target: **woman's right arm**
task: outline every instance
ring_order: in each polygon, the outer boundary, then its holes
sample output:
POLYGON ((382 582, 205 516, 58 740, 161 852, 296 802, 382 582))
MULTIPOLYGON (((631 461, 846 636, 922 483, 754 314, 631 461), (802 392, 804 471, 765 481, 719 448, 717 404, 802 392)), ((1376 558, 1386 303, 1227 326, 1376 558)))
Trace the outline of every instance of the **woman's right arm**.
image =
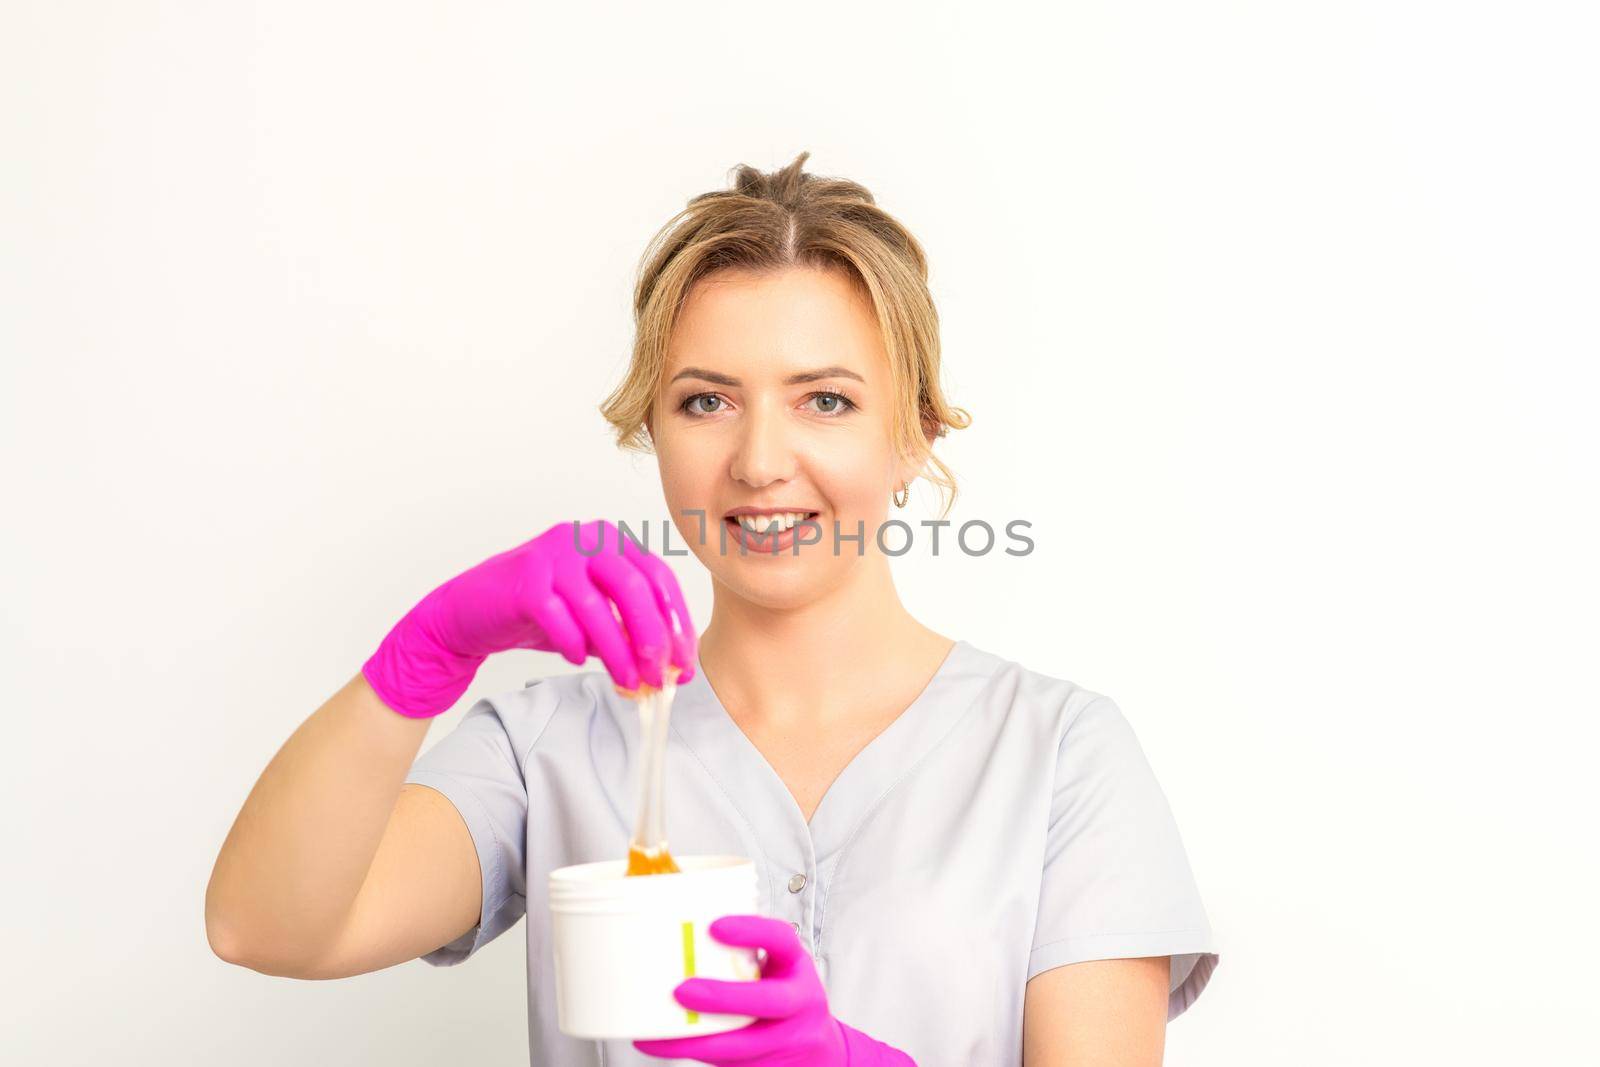
POLYGON ((219 853, 206 896, 206 936, 219 957, 273 975, 327 979, 363 973, 415 958, 455 940, 479 922, 483 880, 470 831, 449 799, 429 787, 404 782, 433 717, 449 709, 465 693, 482 662, 492 653, 517 647, 558 652, 575 665, 597 654, 618 686, 660 685, 668 663, 677 667, 679 684, 692 679, 696 639, 680 589, 666 563, 618 537, 616 528, 604 520, 583 524, 559 524, 534 539, 482 562, 431 591, 392 629, 358 674, 299 727, 270 762, 246 800, 219 853))
POLYGON ((222 959, 268 974, 300 978, 332 978, 364 973, 413 959, 455 939, 478 923, 482 888, 477 854, 466 826, 450 801, 433 789, 403 782, 425 736, 430 719, 405 717, 385 706, 362 674, 358 674, 303 723, 275 755, 251 791, 220 851, 206 895, 206 932, 212 948, 222 959))

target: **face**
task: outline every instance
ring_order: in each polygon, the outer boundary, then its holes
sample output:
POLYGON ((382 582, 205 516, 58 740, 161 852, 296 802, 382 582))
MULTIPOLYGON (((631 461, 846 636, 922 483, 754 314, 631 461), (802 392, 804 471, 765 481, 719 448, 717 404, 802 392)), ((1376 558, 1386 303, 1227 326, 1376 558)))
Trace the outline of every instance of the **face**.
POLYGON ((891 439, 893 397, 888 360, 869 298, 840 271, 796 268, 774 275, 725 272, 698 281, 679 314, 650 424, 668 507, 684 540, 722 586, 744 598, 771 608, 794 608, 834 590, 866 566, 883 564, 874 535, 887 514, 891 492, 913 477, 914 465, 899 457, 891 439), (760 526, 774 513, 803 514, 818 526, 758 536, 745 531, 737 516, 760 526), (864 530, 862 556, 852 540, 834 549, 834 522, 845 536, 864 530))

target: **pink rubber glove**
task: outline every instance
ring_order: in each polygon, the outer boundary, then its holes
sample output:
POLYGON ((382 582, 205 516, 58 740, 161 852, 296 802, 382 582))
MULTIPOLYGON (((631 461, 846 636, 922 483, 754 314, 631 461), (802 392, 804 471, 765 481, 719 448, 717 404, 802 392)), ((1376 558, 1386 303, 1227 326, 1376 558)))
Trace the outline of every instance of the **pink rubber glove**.
POLYGON ((714 939, 726 944, 766 949, 761 979, 750 982, 689 978, 675 987, 674 996, 684 1007, 698 1011, 756 1016, 756 1021, 736 1030, 696 1037, 634 1041, 634 1048, 651 1056, 695 1059, 708 1064, 772 1067, 917 1067, 910 1056, 847 1026, 831 1015, 824 989, 812 960, 793 929, 787 922, 757 915, 738 915, 719 918, 708 928, 714 939))
POLYGON ((613 523, 602 521, 560 523, 519 546, 489 558, 438 587, 416 604, 390 631, 361 671, 386 706, 410 718, 432 717, 449 709, 467 689, 484 659, 496 652, 517 648, 558 652, 575 665, 597 654, 617 685, 633 691, 642 681, 660 687, 666 659, 679 669, 679 685, 693 678, 697 639, 681 591, 666 562, 621 537, 613 523), (613 602, 622 619, 620 626, 612 610, 613 602))

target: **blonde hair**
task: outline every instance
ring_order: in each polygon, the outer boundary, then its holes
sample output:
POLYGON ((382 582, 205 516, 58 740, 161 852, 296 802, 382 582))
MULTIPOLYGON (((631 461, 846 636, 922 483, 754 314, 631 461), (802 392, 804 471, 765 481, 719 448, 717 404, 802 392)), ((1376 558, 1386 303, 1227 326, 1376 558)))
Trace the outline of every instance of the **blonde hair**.
POLYGON ((668 342, 678 315, 694 283, 716 271, 741 269, 765 274, 792 268, 842 269, 874 306, 887 353, 897 403, 892 414, 892 437, 902 456, 923 462, 922 475, 949 495, 941 514, 948 514, 957 494, 953 472, 933 453, 929 439, 970 425, 970 414, 946 402, 940 384, 940 342, 937 311, 927 286, 927 260, 920 243, 857 182, 803 173, 807 150, 779 171, 764 173, 744 164, 734 169, 734 188, 698 194, 657 232, 641 259, 633 302, 636 332, 628 373, 600 407, 622 448, 650 451, 648 424, 665 369, 668 342))

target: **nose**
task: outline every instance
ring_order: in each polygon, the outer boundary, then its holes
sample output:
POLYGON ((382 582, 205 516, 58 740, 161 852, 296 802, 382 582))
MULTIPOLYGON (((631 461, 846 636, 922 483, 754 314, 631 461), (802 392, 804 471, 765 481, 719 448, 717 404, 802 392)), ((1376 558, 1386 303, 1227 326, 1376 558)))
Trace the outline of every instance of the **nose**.
POLYGON ((742 421, 730 471, 731 477, 755 488, 791 479, 795 472, 796 460, 788 433, 788 424, 781 414, 771 411, 768 404, 753 404, 742 421))

